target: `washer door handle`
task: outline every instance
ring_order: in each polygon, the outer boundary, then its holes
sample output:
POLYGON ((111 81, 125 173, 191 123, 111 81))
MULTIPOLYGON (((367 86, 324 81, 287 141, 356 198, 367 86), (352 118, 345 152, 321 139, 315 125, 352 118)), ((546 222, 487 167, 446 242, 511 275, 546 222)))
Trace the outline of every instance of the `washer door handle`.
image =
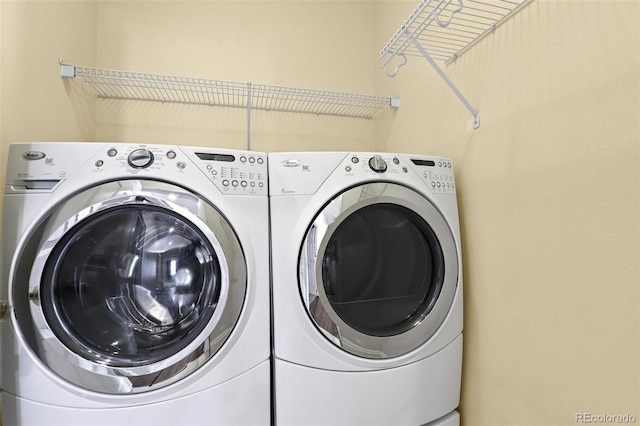
POLYGON ((0 299, 0 321, 4 321, 8 315, 7 315, 10 309, 10 308, 9 304, 7 300, 2 299, 1 301, 0 299))

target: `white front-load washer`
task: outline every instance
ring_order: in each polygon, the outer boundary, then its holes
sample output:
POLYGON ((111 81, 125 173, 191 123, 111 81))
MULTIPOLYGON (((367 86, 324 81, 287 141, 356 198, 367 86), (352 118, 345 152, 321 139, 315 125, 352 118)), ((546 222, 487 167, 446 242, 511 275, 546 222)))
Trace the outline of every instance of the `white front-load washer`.
POLYGON ((281 425, 388 425, 457 424, 461 382, 463 314, 462 269, 456 188, 450 160, 420 155, 333 152, 269 153, 269 170, 272 258, 272 295, 274 362, 274 403, 275 423, 281 425))
POLYGON ((270 319, 267 160, 265 153, 165 145, 108 143, 24 143, 10 146, 4 202, 0 298, 8 309, 0 325, 1 352, 0 381, 3 425, 227 425, 270 424, 271 416, 270 319))

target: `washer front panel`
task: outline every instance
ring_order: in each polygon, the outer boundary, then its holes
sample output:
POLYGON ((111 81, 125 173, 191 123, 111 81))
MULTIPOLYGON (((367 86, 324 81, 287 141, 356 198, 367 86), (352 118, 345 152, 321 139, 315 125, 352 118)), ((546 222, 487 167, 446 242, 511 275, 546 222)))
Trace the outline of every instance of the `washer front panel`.
POLYGON ((28 294, 30 315, 18 318, 24 330, 32 329, 31 348, 44 364, 61 377, 86 389, 107 393, 124 393, 141 392, 165 386, 191 373, 214 355, 230 334, 241 312, 246 290, 246 267, 243 252, 234 231, 224 217, 205 200, 177 186, 149 180, 126 180, 102 184, 84 191, 61 203, 39 227, 31 245, 40 243, 33 258, 24 255, 19 261, 25 264, 32 260, 28 294))
POLYGON ((406 354, 426 343, 442 324, 452 305, 458 281, 458 259, 454 239, 447 223, 435 206, 419 193, 403 185, 387 182, 359 184, 336 195, 315 217, 304 238, 299 257, 299 282, 304 305, 317 328, 335 345, 352 354, 367 358, 390 358, 406 354))

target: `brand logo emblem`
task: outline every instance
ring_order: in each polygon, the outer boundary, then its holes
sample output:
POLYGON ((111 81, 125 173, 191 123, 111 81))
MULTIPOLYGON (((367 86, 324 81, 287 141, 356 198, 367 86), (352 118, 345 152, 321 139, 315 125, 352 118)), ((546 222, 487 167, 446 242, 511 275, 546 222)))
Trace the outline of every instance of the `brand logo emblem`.
POLYGON ((46 154, 42 152, 36 151, 27 151, 22 154, 23 159, 30 161, 39 160, 45 158, 46 154))
POLYGON ((301 166, 301 162, 299 160, 293 159, 288 159, 281 162, 281 165, 285 167, 297 167, 301 166))

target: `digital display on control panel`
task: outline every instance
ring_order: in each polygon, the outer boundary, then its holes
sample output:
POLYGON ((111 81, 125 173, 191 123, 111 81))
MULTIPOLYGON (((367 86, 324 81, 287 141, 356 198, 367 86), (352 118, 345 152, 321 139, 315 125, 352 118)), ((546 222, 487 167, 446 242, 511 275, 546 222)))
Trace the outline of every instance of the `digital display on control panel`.
POLYGON ((202 160, 209 161, 216 161, 231 162, 235 161, 235 157, 236 156, 227 154, 205 153, 198 152, 194 153, 202 160))
POLYGON ((415 165, 420 166, 427 166, 431 167, 435 166, 435 162, 431 160, 411 159, 411 160, 415 165))

